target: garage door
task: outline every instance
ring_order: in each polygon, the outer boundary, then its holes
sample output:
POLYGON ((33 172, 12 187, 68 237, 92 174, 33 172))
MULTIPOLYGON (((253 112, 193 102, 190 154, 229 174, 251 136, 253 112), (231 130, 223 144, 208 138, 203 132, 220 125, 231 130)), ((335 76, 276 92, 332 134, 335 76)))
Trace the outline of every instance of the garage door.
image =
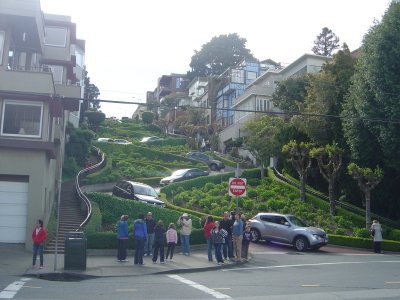
POLYGON ((7 243, 25 243, 27 211, 28 187, 28 182, 0 181, 0 242, 7 243))

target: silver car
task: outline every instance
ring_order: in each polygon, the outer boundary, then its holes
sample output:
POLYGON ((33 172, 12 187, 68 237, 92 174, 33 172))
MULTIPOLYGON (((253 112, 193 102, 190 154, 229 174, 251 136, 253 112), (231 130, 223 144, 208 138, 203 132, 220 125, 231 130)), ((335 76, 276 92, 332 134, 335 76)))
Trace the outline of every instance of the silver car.
POLYGON ((253 242, 257 242, 261 239, 280 243, 293 245, 296 250, 300 251, 304 251, 308 249, 318 249, 328 243, 328 237, 326 233, 323 229, 308 226, 298 218, 292 215, 273 213, 259 213, 248 221, 251 227, 252 239, 253 242))

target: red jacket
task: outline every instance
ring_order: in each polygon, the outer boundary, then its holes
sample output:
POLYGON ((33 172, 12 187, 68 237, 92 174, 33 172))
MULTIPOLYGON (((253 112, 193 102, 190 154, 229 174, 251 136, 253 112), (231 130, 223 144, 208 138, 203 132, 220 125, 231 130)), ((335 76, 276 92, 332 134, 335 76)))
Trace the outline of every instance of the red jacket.
POLYGON ((211 223, 206 223, 204 226, 204 232, 205 238, 208 238, 210 235, 211 231, 214 226, 214 222, 209 222, 211 223))
POLYGON ((32 240, 34 244, 41 244, 45 241, 46 237, 46 232, 44 228, 42 227, 41 227, 37 235, 36 233, 36 229, 35 227, 32 233, 32 240))

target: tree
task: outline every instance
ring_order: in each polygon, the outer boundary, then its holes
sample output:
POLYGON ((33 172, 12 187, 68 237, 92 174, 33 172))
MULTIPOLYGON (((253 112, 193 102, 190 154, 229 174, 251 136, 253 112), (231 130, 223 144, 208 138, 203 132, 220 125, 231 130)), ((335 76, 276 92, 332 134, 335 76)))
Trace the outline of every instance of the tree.
POLYGON ((378 165, 374 171, 370 168, 360 168, 356 163, 351 163, 348 167, 348 174, 352 176, 357 182, 361 190, 364 194, 365 199, 366 221, 366 228, 368 229, 371 224, 370 208, 371 198, 371 192, 379 183, 383 177, 383 173, 381 169, 380 169, 378 165))
POLYGON ((105 114, 100 111, 86 111, 85 114, 86 118, 87 117, 89 128, 95 132, 97 132, 99 128, 99 126, 105 119, 105 114))
POLYGON ((250 50, 245 47, 247 40, 239 37, 238 33, 232 33, 234 34, 222 35, 217 37, 213 37, 210 42, 203 44, 200 51, 195 50, 195 54, 192 56, 190 64, 191 69, 188 73, 189 79, 198 76, 202 77, 222 74, 227 68, 235 66, 240 63, 244 59, 255 59, 250 50))
POLYGON ((311 157, 316 159, 319 167, 320 172, 323 177, 328 183, 328 188, 330 207, 330 215, 333 216, 335 215, 335 204, 336 200, 335 191, 335 182, 338 172, 341 167, 342 163, 342 158, 343 150, 338 147, 336 143, 332 143, 324 146, 325 147, 316 147, 311 149, 310 153, 311 157))
POLYGON ((153 113, 149 111, 146 111, 142 113, 142 119, 143 123, 148 124, 152 124, 154 120, 154 115, 153 113))
POLYGON ((272 96, 272 100, 275 106, 284 111, 293 112, 299 112, 299 107, 298 109, 299 103, 303 103, 306 96, 306 89, 309 84, 310 79, 309 75, 290 77, 288 79, 279 82, 272 96))
POLYGON ((247 135, 244 140, 246 148, 249 150, 256 159, 260 167, 261 175, 264 176, 264 168, 265 164, 270 158, 279 154, 281 149, 283 145, 279 141, 279 133, 286 127, 284 119, 280 117, 272 116, 263 116, 256 119, 248 121, 245 126, 246 133, 247 135))
MULTIPOLYGON (((96 101, 100 95, 100 92, 97 86, 96 85, 91 83, 90 81, 90 77, 86 76, 84 81, 85 85, 84 92, 84 98, 88 100, 88 108, 100 108, 100 102, 98 101, 96 101)), ((87 76, 87 71, 86 74, 87 76)))
POLYGON ((351 80, 354 73, 354 59, 345 43, 342 49, 332 56, 332 60, 323 65, 320 73, 308 75, 308 84, 305 88, 306 90, 303 102, 299 102, 299 111, 309 115, 304 117, 300 116, 293 119, 298 128, 317 144, 324 145, 336 141, 341 147, 345 148, 345 142, 343 136, 341 119, 333 116, 339 116, 342 110, 344 99, 348 92, 351 80), (317 114, 321 116, 311 116, 317 114))
POLYGON ((307 179, 308 171, 311 166, 312 159, 311 161, 310 151, 313 145, 310 143, 301 142, 299 143, 294 140, 291 141, 282 147, 282 152, 288 156, 291 163, 297 172, 299 176, 300 184, 300 201, 306 201, 305 188, 306 181, 307 179))
POLYGON ((314 42, 315 46, 312 49, 313 53, 320 55, 327 56, 331 56, 333 51, 339 48, 339 39, 329 28, 326 27, 322 28, 322 32, 319 34, 314 42))
POLYGON ((353 80, 344 108, 343 116, 348 118, 344 121, 344 129, 346 140, 350 147, 352 156, 355 161, 363 165, 383 165, 383 169, 400 170, 400 125, 389 121, 400 119, 399 91, 400 81, 400 53, 399 49, 400 41, 400 2, 392 1, 381 23, 375 24, 365 36, 356 67, 356 71, 353 80), (382 120, 385 122, 373 122, 365 118, 382 120))

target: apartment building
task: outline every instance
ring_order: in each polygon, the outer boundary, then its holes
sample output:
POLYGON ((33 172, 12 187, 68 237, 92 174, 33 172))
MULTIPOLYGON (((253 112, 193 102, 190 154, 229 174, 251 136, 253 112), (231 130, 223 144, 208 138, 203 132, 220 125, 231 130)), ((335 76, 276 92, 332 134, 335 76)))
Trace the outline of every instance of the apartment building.
POLYGON ((37 219, 43 219, 46 225, 60 192, 60 183, 65 143, 68 138, 66 131, 67 123, 71 122, 77 126, 79 118, 80 99, 83 94, 85 42, 76 38, 76 26, 68 16, 44 14, 41 9, 40 0, 1 0, 0 5, 0 242, 9 243, 25 243, 26 249, 31 249, 31 231, 37 219))
POLYGON ((323 56, 312 54, 304 54, 293 62, 283 69, 271 69, 261 75, 248 85, 242 93, 231 101, 233 111, 232 116, 232 122, 220 132, 219 138, 220 142, 219 146, 221 150, 225 149, 225 143, 230 140, 235 140, 246 135, 244 128, 246 122, 255 118, 259 115, 263 115, 267 113, 276 113, 281 111, 274 106, 272 100, 272 95, 279 81, 295 76, 300 76, 309 73, 315 73, 320 71, 323 64, 331 60, 330 57, 323 56))

